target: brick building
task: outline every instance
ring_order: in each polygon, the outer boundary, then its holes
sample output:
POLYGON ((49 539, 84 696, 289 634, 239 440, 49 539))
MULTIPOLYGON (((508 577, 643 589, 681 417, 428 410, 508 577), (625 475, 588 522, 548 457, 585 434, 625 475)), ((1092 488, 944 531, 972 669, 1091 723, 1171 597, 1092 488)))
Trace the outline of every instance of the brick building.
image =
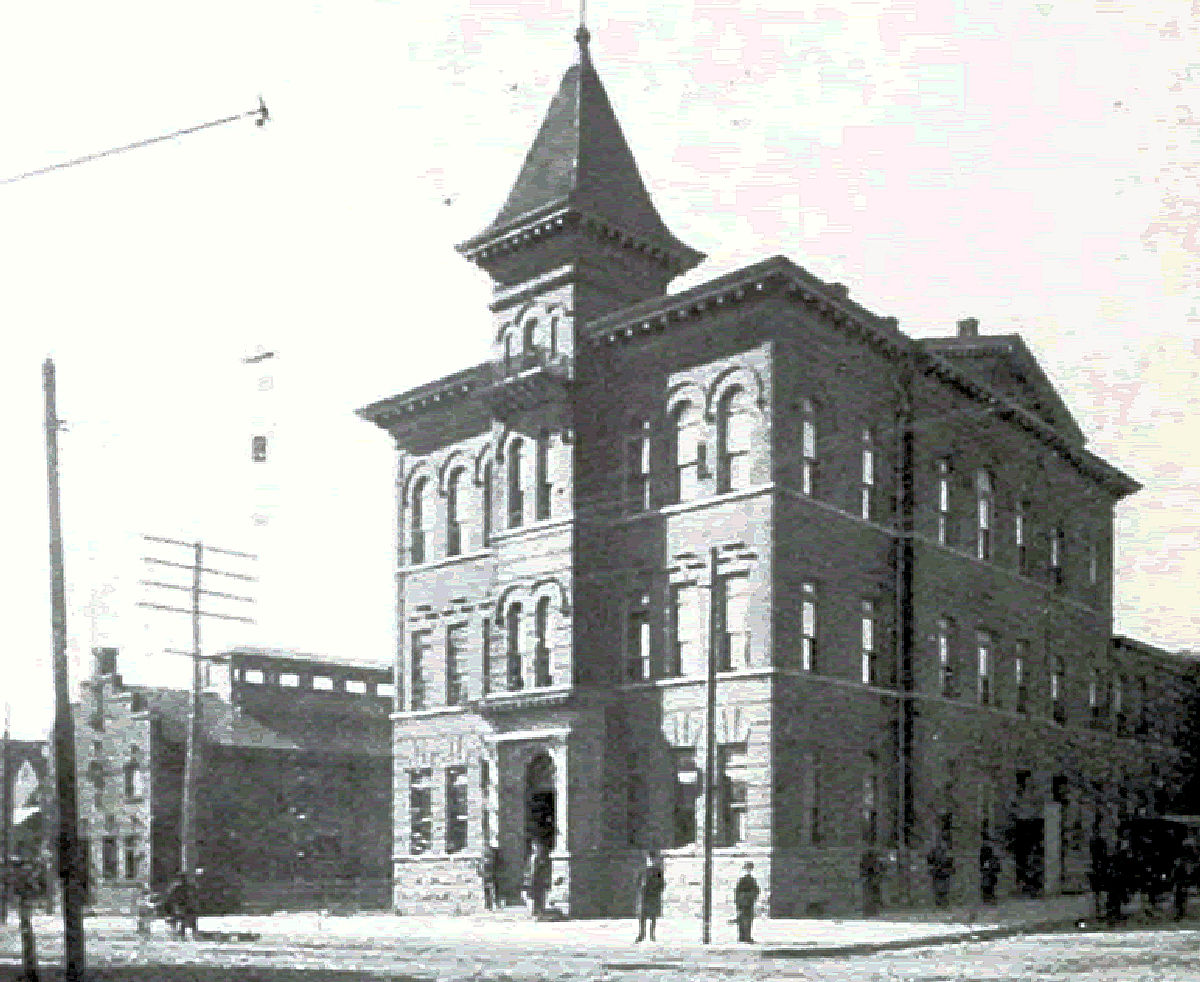
MULTIPOLYGON (((342 900, 370 906, 386 906, 389 888, 390 790, 388 715, 392 697, 390 671, 369 665, 327 661, 294 652, 237 647, 211 665, 202 704, 203 741, 197 799, 197 864, 211 883, 220 882, 248 908, 300 908, 342 900)), ((84 680, 75 718, 80 833, 88 853, 89 897, 96 908, 126 910, 144 884, 163 885, 179 870, 182 786, 190 697, 187 691, 125 684, 118 670, 116 648, 95 649, 93 677, 84 680)))
POLYGON ((1151 704, 1173 719, 1170 660, 1131 642, 1111 643, 1114 506, 1139 485, 1086 449, 1084 435, 1018 335, 985 335, 968 319, 949 337, 917 339, 783 257, 769 259, 677 294, 665 287, 704 258, 666 229, 643 184, 580 32, 580 57, 565 75, 499 215, 458 250, 494 280, 490 347, 481 363, 358 411, 394 438, 398 463, 398 699, 394 722, 394 897, 397 911, 475 909, 480 896, 472 865, 483 841, 496 839, 510 897, 533 839, 552 847, 555 901, 577 916, 630 912, 640 847, 664 849, 668 912, 699 904, 707 653, 717 657, 715 890, 725 899, 744 860, 754 859, 769 911, 779 917, 854 905, 860 853, 870 843, 888 857, 885 898, 928 896, 924 852, 934 833, 948 836, 956 860, 955 891, 976 892, 980 842, 993 841, 1002 859, 1001 890, 1059 890, 1080 884, 1085 830, 1172 783, 1179 758, 1168 736, 1130 725, 1151 704))

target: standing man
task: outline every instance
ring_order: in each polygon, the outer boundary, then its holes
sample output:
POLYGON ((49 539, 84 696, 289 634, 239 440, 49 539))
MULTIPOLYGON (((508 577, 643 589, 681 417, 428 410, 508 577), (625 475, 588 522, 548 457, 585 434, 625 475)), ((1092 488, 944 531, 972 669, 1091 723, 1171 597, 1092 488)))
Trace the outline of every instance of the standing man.
POLYGON ((735 888, 734 901, 739 942, 752 943, 752 926, 755 910, 755 906, 760 890, 752 872, 753 862, 746 862, 743 867, 744 871, 735 888))
POLYGON ((984 838, 981 843, 979 855, 980 897, 983 903, 991 904, 996 902, 996 891, 1000 868, 1000 863, 993 845, 990 839, 984 838))
POLYGON ((661 900, 664 887, 664 877, 657 850, 651 849, 646 852, 644 865, 639 872, 636 887, 636 903, 638 923, 638 934, 634 943, 643 941, 646 936, 647 921, 649 926, 649 937, 651 941, 655 940, 656 919, 661 915, 661 900))
POLYGON ((548 852, 547 844, 540 838, 533 841, 527 876, 532 918, 539 919, 544 916, 546 899, 551 882, 551 862, 548 852))
POLYGON ((494 842, 484 844, 478 862, 478 872, 480 876, 485 909, 490 910, 499 907, 498 886, 498 848, 494 842))

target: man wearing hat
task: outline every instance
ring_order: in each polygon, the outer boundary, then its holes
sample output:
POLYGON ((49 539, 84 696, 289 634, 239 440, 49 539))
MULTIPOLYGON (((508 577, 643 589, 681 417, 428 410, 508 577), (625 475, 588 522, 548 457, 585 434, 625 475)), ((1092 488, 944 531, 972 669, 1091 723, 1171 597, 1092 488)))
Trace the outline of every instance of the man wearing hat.
POLYGON ((751 931, 756 901, 759 895, 760 889, 752 873, 753 867, 753 862, 746 862, 743 868, 744 872, 735 887, 734 900, 739 942, 753 942, 751 931))

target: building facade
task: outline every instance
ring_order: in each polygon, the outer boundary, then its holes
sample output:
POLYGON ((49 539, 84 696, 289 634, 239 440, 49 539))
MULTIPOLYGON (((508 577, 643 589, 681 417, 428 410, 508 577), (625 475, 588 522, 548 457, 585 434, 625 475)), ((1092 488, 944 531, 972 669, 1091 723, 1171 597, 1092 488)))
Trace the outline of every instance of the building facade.
MULTIPOLYGON (((302 909, 342 902, 374 907, 386 905, 389 893, 390 783, 388 712, 393 699, 389 669, 324 660, 290 651, 238 647, 210 665, 201 707, 202 739, 197 797, 197 867, 221 902, 251 909, 302 909)), ((186 691, 126 684, 118 671, 116 648, 95 649, 93 677, 84 680, 75 718, 79 829, 87 856, 88 897, 94 908, 128 910, 145 885, 161 889, 179 870, 183 780, 190 698, 186 691)))
POLYGON ((397 450, 397 701, 394 716, 394 905, 398 911, 473 910, 481 903, 473 861, 488 840, 500 846, 502 884, 514 898, 532 842, 545 841, 554 861, 552 900, 575 916, 628 914, 641 848, 665 852, 667 912, 698 906, 705 794, 714 798, 716 896, 727 897, 745 859, 755 861, 768 911, 779 917, 842 910, 857 903, 859 858, 868 846, 884 859, 886 900, 927 897, 926 847, 940 836, 955 857, 954 890, 977 895, 980 844, 993 843, 1002 860, 1001 891, 1054 891, 1082 884, 1085 831, 1173 775, 1179 759, 1170 742, 1128 727, 1135 701, 1167 700, 1143 655, 1111 642, 1114 506, 1139 485, 1087 450, 1082 432, 1018 336, 983 334, 967 319, 948 337, 918 340, 788 260, 776 257, 672 295, 666 285, 704 258, 669 232, 653 206, 591 60, 586 31, 579 33, 579 59, 566 73, 496 220, 458 250, 494 280, 490 349, 481 363, 358 411, 393 437, 397 450), (715 709, 710 738, 705 693, 709 655, 716 661, 715 709), (705 786, 707 741, 714 743, 715 781, 705 786))

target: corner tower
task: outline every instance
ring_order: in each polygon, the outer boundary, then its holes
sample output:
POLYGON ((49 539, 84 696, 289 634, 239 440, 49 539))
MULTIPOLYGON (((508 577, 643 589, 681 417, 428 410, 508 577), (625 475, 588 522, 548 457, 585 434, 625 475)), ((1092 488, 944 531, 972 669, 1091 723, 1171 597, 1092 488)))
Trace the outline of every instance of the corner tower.
POLYGON ((590 56, 588 31, 582 25, 577 32, 578 59, 565 73, 507 199, 493 221, 482 232, 456 247, 461 254, 488 272, 494 282, 494 356, 497 361, 535 354, 570 360, 579 327, 600 316, 664 293, 670 280, 700 263, 705 255, 680 242, 665 225, 650 198, 590 56))

